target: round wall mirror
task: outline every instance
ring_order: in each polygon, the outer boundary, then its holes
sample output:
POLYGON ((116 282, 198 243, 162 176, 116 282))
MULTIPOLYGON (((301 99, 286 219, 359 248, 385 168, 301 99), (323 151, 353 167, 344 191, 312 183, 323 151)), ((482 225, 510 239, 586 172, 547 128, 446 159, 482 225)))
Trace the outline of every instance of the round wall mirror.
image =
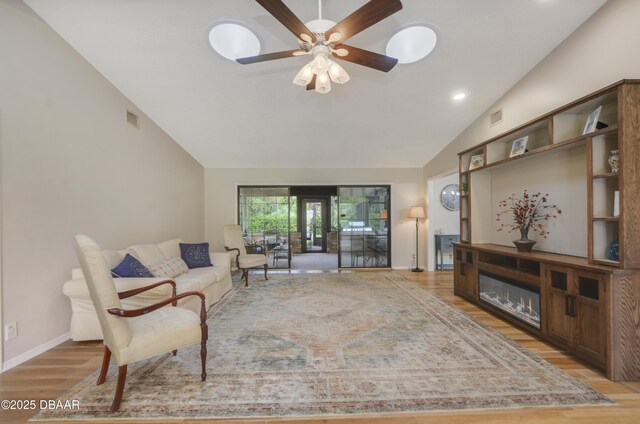
POLYGON ((458 184, 452 184, 445 186, 442 190, 440 199, 443 206, 447 209, 451 211, 456 211, 460 209, 460 190, 458 184))

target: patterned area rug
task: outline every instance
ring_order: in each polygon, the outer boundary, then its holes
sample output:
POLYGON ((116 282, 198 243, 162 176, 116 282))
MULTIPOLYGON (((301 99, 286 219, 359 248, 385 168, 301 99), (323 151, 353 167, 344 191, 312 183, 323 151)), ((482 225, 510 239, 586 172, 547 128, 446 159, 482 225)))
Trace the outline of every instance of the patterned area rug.
POLYGON ((108 414, 115 388, 116 368, 112 362, 107 384, 95 386, 97 371, 63 396, 61 400, 79 399, 80 410, 54 410, 40 413, 35 419, 135 418, 185 418, 295 416, 326 414, 374 413, 483 408, 611 404, 612 401, 493 330, 477 322, 467 314, 398 274, 390 273, 353 273, 349 274, 321 274, 275 275, 268 281, 254 280, 249 288, 238 286, 210 311, 210 332, 207 383, 199 382, 199 357, 197 347, 181 350, 176 357, 167 354, 131 366, 120 413, 108 414))

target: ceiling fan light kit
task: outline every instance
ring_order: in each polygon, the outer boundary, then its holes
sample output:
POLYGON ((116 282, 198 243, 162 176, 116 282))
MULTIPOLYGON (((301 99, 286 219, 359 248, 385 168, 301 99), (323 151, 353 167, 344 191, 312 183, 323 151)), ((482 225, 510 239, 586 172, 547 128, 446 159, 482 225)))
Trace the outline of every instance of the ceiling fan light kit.
POLYGON ((327 73, 321 73, 317 78, 316 86, 315 87, 315 91, 322 94, 325 94, 331 91, 331 83, 327 73))
POLYGON ((339 84, 343 84, 349 81, 350 77, 343 67, 337 63, 329 59, 328 73, 332 81, 339 84))
POLYGON ((322 19, 322 2, 319 0, 319 19, 304 24, 281 0, 255 0, 297 37, 299 49, 236 59, 239 64, 247 64, 312 54, 313 59, 296 74, 293 80, 294 85, 306 86, 307 90, 313 90, 324 95, 331 91, 331 82, 343 84, 349 81, 350 77, 344 68, 330 58, 333 57, 385 72, 389 71, 398 63, 398 59, 343 44, 348 39, 402 9, 401 0, 371 0, 337 24, 331 21, 322 19))
POLYGON ((296 85, 303 86, 307 86, 311 81, 314 75, 314 74, 311 68, 311 64, 309 63, 304 66, 295 76, 293 82, 296 85))

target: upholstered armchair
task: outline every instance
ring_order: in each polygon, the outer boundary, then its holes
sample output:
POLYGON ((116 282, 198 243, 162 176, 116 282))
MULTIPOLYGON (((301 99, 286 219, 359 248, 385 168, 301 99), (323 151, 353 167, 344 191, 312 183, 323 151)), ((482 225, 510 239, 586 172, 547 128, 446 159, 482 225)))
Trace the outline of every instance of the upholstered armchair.
POLYGON ((118 293, 115 287, 112 276, 101 251, 97 244, 87 236, 79 235, 75 237, 75 247, 100 324, 104 337, 104 356, 97 384, 104 384, 110 360, 113 354, 119 368, 117 386, 111 412, 118 412, 122 398, 126 379, 128 364, 161 354, 171 352, 175 355, 179 349, 199 343, 202 367, 201 380, 206 381, 206 362, 208 331, 206 319, 205 297, 202 293, 193 291, 175 295, 175 282, 167 280, 140 288, 118 293), (123 310, 119 301, 165 284, 173 286, 173 296, 163 301, 139 309, 123 310), (176 301, 189 296, 198 296, 201 301, 200 316, 190 310, 176 307, 176 301))
POLYGON ((263 254, 248 254, 246 250, 244 241, 242 235, 242 231, 240 225, 225 225, 223 229, 224 233, 225 249, 231 252, 235 252, 235 260, 237 268, 242 270, 242 276, 245 280, 245 286, 248 286, 248 281, 249 269, 259 267, 264 267, 264 272, 265 280, 268 280, 267 274, 268 268, 268 262, 267 257, 263 254))

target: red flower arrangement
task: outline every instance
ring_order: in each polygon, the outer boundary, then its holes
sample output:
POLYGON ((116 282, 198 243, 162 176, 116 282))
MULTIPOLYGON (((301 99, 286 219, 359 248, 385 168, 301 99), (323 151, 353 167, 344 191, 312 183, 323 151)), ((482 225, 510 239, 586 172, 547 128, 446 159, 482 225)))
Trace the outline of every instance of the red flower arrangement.
POLYGON ((497 231, 507 230, 510 232, 519 229, 523 239, 526 239, 529 229, 531 229, 546 239, 549 232, 544 230, 542 223, 561 214, 561 210, 555 205, 551 205, 547 203, 548 194, 543 195, 540 193, 530 194, 525 190, 522 198, 520 199, 513 194, 505 200, 500 201, 499 208, 504 209, 497 214, 496 222, 500 222, 500 226, 497 231), (513 222, 509 224, 501 223, 501 217, 506 214, 511 214, 513 218, 513 222))

